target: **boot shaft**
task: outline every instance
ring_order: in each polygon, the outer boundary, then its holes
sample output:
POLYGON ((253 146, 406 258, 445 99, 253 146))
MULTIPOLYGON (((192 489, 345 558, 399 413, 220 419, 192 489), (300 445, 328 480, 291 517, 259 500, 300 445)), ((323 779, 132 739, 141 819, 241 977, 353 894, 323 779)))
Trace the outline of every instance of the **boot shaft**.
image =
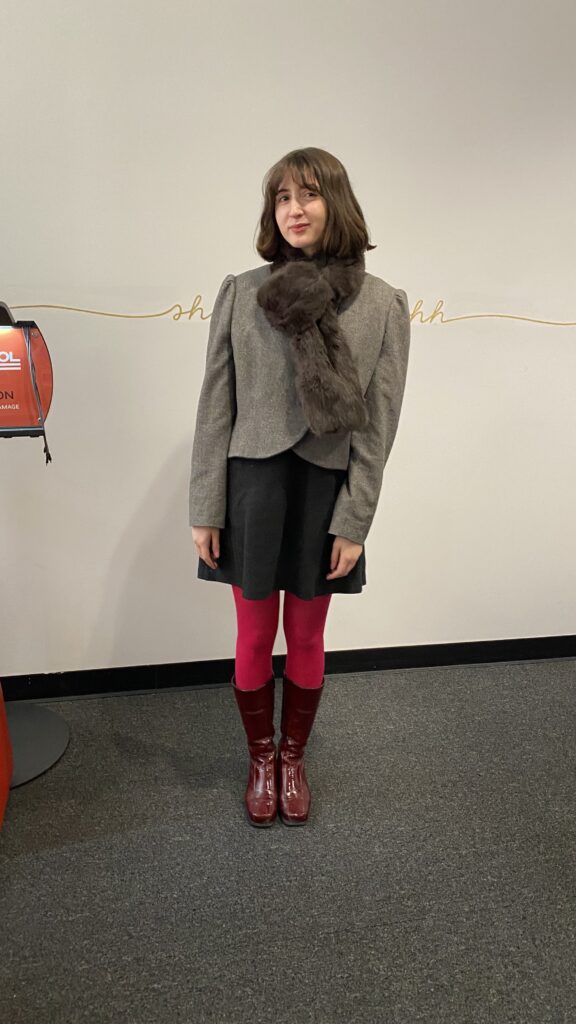
POLYGON ((273 717, 274 713, 275 677, 271 676, 267 683, 257 689, 243 690, 237 686, 234 673, 231 683, 249 745, 253 748, 253 752, 255 756, 273 748, 273 739, 275 732, 273 717))
POLYGON ((281 745, 285 748, 299 749, 303 750, 308 740, 325 686, 324 678, 320 687, 311 688, 300 687, 283 673, 283 694, 281 718, 281 745))

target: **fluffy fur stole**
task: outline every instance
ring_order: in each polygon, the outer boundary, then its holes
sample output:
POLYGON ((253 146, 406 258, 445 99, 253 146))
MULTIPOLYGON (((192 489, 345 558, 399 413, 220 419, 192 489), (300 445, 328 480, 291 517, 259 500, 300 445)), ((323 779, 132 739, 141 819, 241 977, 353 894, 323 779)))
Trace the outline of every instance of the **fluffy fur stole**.
POLYGON ((272 265, 270 275, 258 289, 257 300, 272 325, 284 331, 289 337, 297 391, 305 419, 312 433, 318 435, 361 429, 368 424, 368 413, 349 346, 339 324, 338 313, 342 303, 358 295, 365 273, 365 257, 340 259, 321 253, 309 257, 290 246, 272 265))

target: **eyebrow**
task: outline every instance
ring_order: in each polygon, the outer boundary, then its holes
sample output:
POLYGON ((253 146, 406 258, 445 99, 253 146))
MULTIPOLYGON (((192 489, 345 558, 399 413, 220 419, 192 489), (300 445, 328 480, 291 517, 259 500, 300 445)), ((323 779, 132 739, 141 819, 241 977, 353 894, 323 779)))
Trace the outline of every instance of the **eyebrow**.
MULTIPOLYGON (((299 186, 300 189, 309 189, 317 190, 317 186, 312 183, 305 183, 299 186)), ((286 188, 280 188, 276 190, 276 195, 280 194, 281 192, 285 192, 290 191, 286 188)))

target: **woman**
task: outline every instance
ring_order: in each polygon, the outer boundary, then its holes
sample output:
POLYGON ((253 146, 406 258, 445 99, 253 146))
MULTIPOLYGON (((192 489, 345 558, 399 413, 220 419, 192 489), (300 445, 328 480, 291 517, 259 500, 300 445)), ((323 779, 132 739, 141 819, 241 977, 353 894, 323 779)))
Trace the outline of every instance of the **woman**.
POLYGON ((251 825, 271 826, 278 810, 285 825, 302 825, 308 820, 311 796, 302 759, 324 687, 324 629, 332 593, 359 593, 366 582, 364 542, 377 507, 384 468, 396 433, 405 386, 410 342, 410 319, 406 292, 365 271, 364 252, 374 248, 342 162, 326 151, 311 147, 291 151, 270 169, 264 181, 264 200, 256 247, 266 264, 237 275, 228 274, 220 286, 211 318, 204 379, 197 409, 190 484, 190 524, 199 559, 198 578, 231 585, 237 614, 236 668, 231 682, 247 738, 250 760, 245 803, 251 825), (272 653, 278 626, 280 590, 284 590, 283 623, 287 645, 279 746, 274 748, 274 681, 272 653))

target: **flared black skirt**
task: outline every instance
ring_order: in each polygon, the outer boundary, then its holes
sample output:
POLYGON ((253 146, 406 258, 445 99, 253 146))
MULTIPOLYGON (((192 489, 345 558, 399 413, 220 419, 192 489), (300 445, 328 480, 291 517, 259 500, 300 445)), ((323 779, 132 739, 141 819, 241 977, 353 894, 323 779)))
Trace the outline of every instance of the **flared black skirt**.
POLYGON ((225 525, 220 531, 220 555, 217 569, 212 569, 201 557, 198 562, 198 579, 238 585, 246 599, 262 600, 276 590, 288 591, 305 600, 332 593, 360 593, 366 582, 366 562, 364 549, 352 570, 345 576, 327 580, 334 537, 328 531, 337 495, 348 471, 320 467, 299 457, 291 448, 268 458, 229 457, 227 461, 227 508, 225 525))

